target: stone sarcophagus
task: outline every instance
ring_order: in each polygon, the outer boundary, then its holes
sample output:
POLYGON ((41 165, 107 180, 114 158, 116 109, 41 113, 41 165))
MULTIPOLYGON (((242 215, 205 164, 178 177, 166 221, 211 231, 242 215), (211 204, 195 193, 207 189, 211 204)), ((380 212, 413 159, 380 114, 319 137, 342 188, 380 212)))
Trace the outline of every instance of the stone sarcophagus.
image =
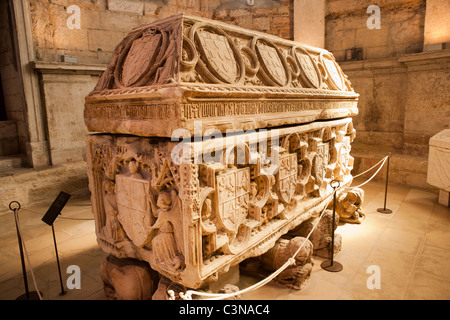
POLYGON ((85 121, 90 133, 87 138, 88 171, 98 243, 103 250, 119 258, 134 258, 148 262, 151 268, 171 280, 192 288, 201 287, 247 258, 261 255, 273 247, 277 239, 306 220, 320 213, 326 205, 332 191, 329 182, 336 178, 344 185, 350 183, 353 159, 350 155, 351 143, 355 135, 351 117, 357 114, 357 95, 333 57, 328 51, 206 19, 178 15, 133 29, 118 45, 111 61, 94 90, 86 97, 85 121))

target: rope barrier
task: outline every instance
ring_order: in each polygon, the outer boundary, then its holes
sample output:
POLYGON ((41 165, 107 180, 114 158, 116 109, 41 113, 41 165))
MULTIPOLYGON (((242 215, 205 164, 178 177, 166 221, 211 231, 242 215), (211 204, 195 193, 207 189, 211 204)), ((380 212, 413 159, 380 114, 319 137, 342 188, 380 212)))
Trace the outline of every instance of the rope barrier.
POLYGON ((353 179, 357 178, 362 175, 370 171, 377 166, 382 162, 383 162, 390 156, 385 156, 385 157, 380 160, 380 161, 370 168, 354 176, 353 175, 353 179))
POLYGON ((372 180, 378 173, 384 165, 388 159, 389 157, 390 156, 385 156, 385 157, 372 167, 365 171, 361 173, 354 177, 352 178, 355 178, 365 173, 366 173, 374 168, 379 164, 382 162, 382 163, 375 173, 366 181, 363 183, 357 186, 351 187, 353 186, 346 187, 346 189, 357 188, 358 188, 366 184, 372 180))
MULTIPOLYGON (((192 290, 187 290, 186 293, 180 292, 179 297, 184 300, 192 300, 192 295, 205 297, 207 298, 202 300, 220 300, 230 298, 259 288, 270 282, 288 267, 295 264, 295 258, 311 235, 323 216, 331 200, 330 198, 313 227, 305 239, 297 250, 280 268, 264 279, 245 289, 235 292, 227 294, 221 293, 211 293, 192 290)), ((373 166, 365 171, 353 177, 356 178, 370 171, 379 165, 381 165, 372 176, 365 182, 355 187, 341 187, 335 188, 333 192, 325 198, 325 199, 335 194, 340 188, 349 189, 361 187, 369 182, 377 175, 388 159, 390 155, 386 156, 373 166)), ((169 295, 169 300, 176 300, 174 290, 167 290, 167 294, 169 295)))
MULTIPOLYGON (((179 297, 184 300, 192 300, 193 295, 199 296, 208 298, 204 300, 218 300, 230 298, 260 288, 274 279, 282 272, 291 265, 295 265, 295 258, 311 235, 320 221, 332 199, 331 197, 328 201, 311 230, 300 246, 292 256, 278 269, 264 279, 245 289, 235 292, 227 294, 221 293, 211 293, 192 290, 188 290, 184 293, 180 291, 179 297)), ((345 187, 345 189, 358 188, 368 183, 377 175, 388 159, 389 155, 382 159, 372 167, 352 178, 356 178, 370 171, 379 165, 381 165, 372 176, 366 181, 355 187, 345 187)), ((27 261, 29 265, 34 285, 40 300, 42 300, 42 297, 39 292, 34 274, 25 244, 22 238, 22 243, 27 261)), ((169 296, 169 300, 176 300, 174 290, 166 290, 169 296)), ((17 213, 18 209, 14 209, 14 214, 19 234, 21 234, 19 224, 17 213)), ((342 187, 338 187, 329 195, 324 199, 326 199, 335 194, 342 187)), ((67 218, 65 219, 80 220, 92 220, 94 219, 72 218, 67 218)), ((42 214, 41 213, 26 209, 22 209, 34 213, 42 214)))
MULTIPOLYGON (((320 215, 319 218, 305 239, 293 255, 278 269, 266 278, 247 288, 239 291, 227 294, 217 293, 211 293, 203 292, 192 290, 188 290, 185 294, 180 292, 179 296, 184 300, 192 300, 192 295, 201 296, 211 298, 206 300, 220 300, 230 298, 259 288, 271 281, 276 277, 288 267, 295 264, 295 258, 311 235, 323 216, 328 206, 331 201, 331 198, 325 206, 320 215)), ((172 290, 168 290, 168 293, 171 298, 174 298, 174 294, 172 290)), ((338 190, 336 189, 331 194, 327 196, 327 198, 333 195, 338 190)))

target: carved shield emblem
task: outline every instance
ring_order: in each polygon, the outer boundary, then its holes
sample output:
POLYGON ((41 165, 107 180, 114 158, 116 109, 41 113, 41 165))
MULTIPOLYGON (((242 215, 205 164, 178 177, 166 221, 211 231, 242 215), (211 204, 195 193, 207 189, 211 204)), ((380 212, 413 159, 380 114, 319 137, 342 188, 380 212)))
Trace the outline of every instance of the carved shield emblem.
POLYGON ((151 228, 151 211, 148 198, 150 185, 149 181, 141 179, 133 178, 123 175, 116 175, 116 188, 118 215, 118 219, 129 238, 133 241, 136 246, 140 246, 144 245, 151 228))
POLYGON ((275 46, 269 45, 261 41, 257 41, 256 47, 258 55, 260 62, 263 67, 269 78, 279 86, 285 86, 287 79, 286 71, 282 62, 275 46))
POLYGON ((343 90, 344 88, 344 82, 335 62, 329 59, 324 58, 323 61, 325 67, 328 73, 328 78, 331 85, 333 89, 338 90, 343 90))
POLYGON ((306 51, 298 49, 294 52, 301 70, 301 77, 304 81, 308 87, 319 88, 321 84, 321 79, 316 64, 310 55, 306 51))
POLYGON ((288 154, 280 157, 279 162, 279 166, 278 171, 276 176, 277 180, 277 192, 279 196, 283 203, 288 204, 290 203, 294 194, 296 186, 298 169, 297 166, 297 154, 288 154))
POLYGON ((230 232, 236 233, 238 230, 242 222, 247 218, 250 187, 250 174, 249 167, 217 175, 216 178, 216 193, 219 216, 219 219, 222 225, 230 232))
POLYGON ((238 75, 238 70, 237 63, 234 57, 233 51, 228 40, 225 36, 204 30, 200 30, 197 32, 201 48, 205 56, 206 64, 210 72, 214 74, 219 80, 229 83, 234 83, 238 75))
POLYGON ((139 81, 148 71, 154 63, 160 48, 161 42, 161 34, 149 31, 144 33, 141 38, 134 40, 123 64, 121 81, 123 85, 127 87, 132 85, 139 81))
POLYGON ((324 161, 324 165, 327 166, 329 162, 329 144, 327 143, 319 143, 317 148, 317 152, 322 155, 324 161))

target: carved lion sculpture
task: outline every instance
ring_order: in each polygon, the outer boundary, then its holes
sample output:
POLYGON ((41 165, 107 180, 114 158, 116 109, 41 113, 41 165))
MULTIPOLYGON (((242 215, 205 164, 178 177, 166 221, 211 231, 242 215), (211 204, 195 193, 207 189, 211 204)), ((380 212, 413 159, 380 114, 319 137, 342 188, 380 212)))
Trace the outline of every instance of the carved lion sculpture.
MULTIPOLYGON (((360 224, 365 217, 364 213, 362 212, 361 207, 364 197, 364 191, 360 188, 353 188, 349 191, 345 192, 345 191, 338 194, 336 200, 336 213, 340 216, 340 221, 349 223, 360 224)), ((331 202, 328 207, 328 209, 333 209, 333 202, 331 202)))
MULTIPOLYGON (((333 215, 332 210, 326 210, 319 221, 319 217, 314 217, 307 220, 288 233, 293 236, 306 237, 311 232, 309 239, 313 246, 314 255, 325 258, 330 258, 330 251, 332 240, 333 231, 335 231, 338 225, 340 219, 339 215, 335 214, 335 230, 332 230, 332 219, 333 215)), ((341 235, 334 233, 334 254, 337 254, 341 249, 342 243, 342 239, 341 235)))
POLYGON ((150 269, 148 263, 133 259, 120 259, 110 254, 102 263, 100 271, 101 277, 104 283, 104 289, 106 297, 111 300, 151 300, 153 292, 154 292, 158 283, 158 277, 153 270, 150 269))
POLYGON ((278 275, 276 279, 277 282, 293 289, 300 290, 306 285, 311 273, 314 262, 312 258, 313 252, 313 244, 308 240, 302 237, 295 237, 290 240, 282 238, 280 238, 270 250, 261 257, 262 261, 262 266, 266 269, 273 271, 277 270, 286 263, 289 258, 291 258, 304 242, 306 242, 295 257, 295 265, 287 268, 278 275))

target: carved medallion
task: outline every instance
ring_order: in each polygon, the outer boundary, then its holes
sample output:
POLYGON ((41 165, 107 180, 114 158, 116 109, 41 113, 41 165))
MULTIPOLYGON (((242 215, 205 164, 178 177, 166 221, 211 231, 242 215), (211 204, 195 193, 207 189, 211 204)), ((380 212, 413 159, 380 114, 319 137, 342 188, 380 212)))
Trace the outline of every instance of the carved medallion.
POLYGON ((297 181, 297 175, 298 171, 297 166, 297 154, 288 154, 280 157, 279 162, 279 166, 277 174, 277 192, 279 196, 283 203, 288 204, 290 203, 294 195, 297 181))
POLYGON ((290 79, 290 75, 286 61, 282 54, 276 46, 270 41, 266 39, 253 39, 253 46, 256 52, 262 68, 261 67, 263 81, 268 85, 285 86, 289 85, 290 79))
POLYGON ((126 233, 136 246, 141 246, 145 245, 151 226, 151 212, 148 195, 149 195, 150 182, 143 179, 134 178, 123 175, 116 175, 116 191, 117 197, 118 219, 126 233))
POLYGON ((190 28, 189 33, 189 39, 196 44, 197 49, 200 54, 200 58, 197 65, 197 70, 205 80, 215 83, 227 83, 232 84, 238 82, 243 79, 245 66, 239 50, 228 35, 224 31, 217 27, 203 23, 197 23, 190 28))
POLYGON ((296 47, 298 48, 293 48, 294 56, 296 57, 300 70, 301 68, 300 76, 302 81, 304 85, 308 87, 317 89, 321 87, 322 82, 317 64, 308 52, 302 48, 296 47))
POLYGON ((122 69, 122 77, 121 81, 124 86, 128 87, 136 83, 142 76, 145 71, 148 70, 155 61, 161 42, 161 34, 155 34, 152 32, 145 32, 142 37, 134 41, 133 42, 124 62, 122 69))
POLYGON ((150 27, 137 33, 130 39, 125 47, 121 52, 118 59, 116 68, 114 72, 115 82, 116 86, 121 87, 141 86, 147 84, 154 75, 155 72, 165 60, 161 58, 166 54, 166 50, 168 42, 167 35, 154 28, 150 27))
POLYGON ((199 41, 204 53, 207 64, 210 68, 210 71, 216 74, 218 78, 226 82, 230 83, 234 82, 238 74, 237 65, 227 38, 224 36, 207 31, 203 30, 198 32, 199 41))
POLYGON ((237 233, 240 225, 246 218, 248 214, 248 209, 250 182, 250 173, 249 168, 245 168, 217 175, 216 178, 216 187, 219 218, 220 221, 223 226, 228 232, 237 233))
POLYGON ((320 58, 322 64, 326 70, 328 75, 328 82, 331 88, 331 89, 338 90, 344 90, 345 86, 345 85, 341 72, 338 68, 339 68, 331 55, 327 54, 327 55, 322 54, 321 53, 320 58))

